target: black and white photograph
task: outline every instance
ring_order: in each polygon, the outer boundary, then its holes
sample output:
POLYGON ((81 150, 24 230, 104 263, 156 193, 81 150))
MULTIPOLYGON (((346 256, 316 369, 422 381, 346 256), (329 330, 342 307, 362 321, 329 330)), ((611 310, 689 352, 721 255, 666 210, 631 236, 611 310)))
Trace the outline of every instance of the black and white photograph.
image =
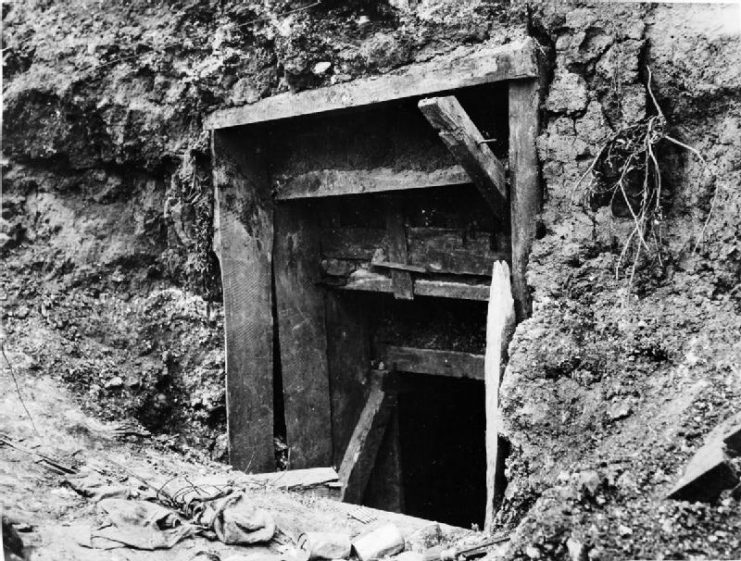
POLYGON ((0 289, 0 512, 4 561, 546 561, 741 560, 741 1, 473 0, 2 0, 0 289))

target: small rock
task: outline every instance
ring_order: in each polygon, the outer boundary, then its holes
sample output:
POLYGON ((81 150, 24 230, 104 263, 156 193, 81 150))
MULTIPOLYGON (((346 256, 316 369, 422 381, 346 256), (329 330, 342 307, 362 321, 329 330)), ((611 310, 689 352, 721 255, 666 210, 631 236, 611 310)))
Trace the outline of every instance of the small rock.
POLYGON ((575 539, 570 537, 566 543, 567 548, 572 561, 586 561, 587 557, 587 550, 585 546, 579 541, 575 539))
POLYGON ((212 458, 217 461, 225 461, 228 457, 228 438, 227 434, 222 434, 215 438, 214 445, 212 452, 212 458))
POLYGON ((29 309, 28 307, 24 305, 20 305, 13 313, 14 317, 21 319, 22 319, 26 318, 29 314, 29 309))
POLYGON ((617 403, 610 407, 608 411, 608 416, 610 420, 615 421, 620 419, 627 418, 632 412, 630 405, 623 403, 617 403))
POLYGON ((124 383, 123 379, 119 376, 116 376, 111 379, 105 383, 105 387, 108 388, 116 388, 120 387, 124 385, 124 383))
POLYGON ((618 532, 620 536, 625 537, 631 535, 632 535, 633 532, 631 528, 621 524, 618 528, 618 532))
POLYGON ((313 70, 314 75, 323 75, 329 70, 333 63, 326 61, 322 61, 324 62, 319 62, 314 65, 313 70))
POLYGON ((601 483, 601 479, 598 473, 592 469, 578 474, 578 484, 580 489, 586 491, 590 496, 594 496, 601 483))
POLYGON ((540 550, 534 546, 532 545, 528 545, 525 549, 525 554, 531 559, 540 559, 541 555, 540 550))

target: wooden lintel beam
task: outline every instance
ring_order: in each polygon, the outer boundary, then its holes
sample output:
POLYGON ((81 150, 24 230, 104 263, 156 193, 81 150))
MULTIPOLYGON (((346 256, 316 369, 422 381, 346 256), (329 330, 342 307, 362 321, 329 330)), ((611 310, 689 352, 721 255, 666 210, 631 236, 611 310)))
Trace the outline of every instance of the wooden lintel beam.
POLYGON ((454 96, 422 99, 417 106, 433 127, 437 130, 442 141, 468 174, 496 215, 501 218, 507 218, 509 211, 504 167, 485 142, 483 136, 458 101, 454 96))
POLYGON ((339 479, 342 484, 341 501, 359 504, 362 500, 384 435, 396 403, 396 395, 384 390, 384 374, 377 373, 371 379, 369 394, 344 455, 339 471, 339 479))
POLYGON ((536 44, 530 37, 523 40, 497 46, 489 45, 458 49, 447 55, 422 63, 409 65, 386 75, 362 79, 298 93, 287 92, 239 107, 218 110, 205 119, 205 129, 218 129, 307 115, 364 107, 375 104, 400 99, 431 95, 440 92, 489 83, 538 76, 538 67, 536 59, 536 44))

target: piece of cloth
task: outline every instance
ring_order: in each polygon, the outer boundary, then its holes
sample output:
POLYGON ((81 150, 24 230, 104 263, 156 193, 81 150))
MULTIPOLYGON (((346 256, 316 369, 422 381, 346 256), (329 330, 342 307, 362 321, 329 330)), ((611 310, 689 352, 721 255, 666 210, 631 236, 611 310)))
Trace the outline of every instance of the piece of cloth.
POLYGON ((103 499, 112 498, 126 499, 134 496, 131 489, 128 486, 120 484, 111 484, 102 476, 98 472, 91 471, 68 475, 65 479, 71 487, 80 494, 97 502, 103 499))
POLYGON ((77 540, 82 546, 99 549, 109 549, 128 547, 144 550, 167 549, 186 537, 198 534, 217 539, 228 545, 247 545, 268 542, 274 537, 276 526, 273 517, 263 510, 253 507, 243 493, 231 491, 225 496, 221 493, 188 501, 188 519, 183 518, 170 509, 154 502, 113 498, 104 498, 99 501, 98 508, 104 519, 102 524, 86 533, 76 533, 77 540))
POLYGON ((122 547, 128 547, 144 550, 168 549, 184 538, 198 533, 199 528, 184 521, 170 510, 153 502, 116 499, 102 499, 97 505, 104 518, 104 523, 90 532, 88 536, 78 534, 78 542, 84 546, 97 549, 112 549, 122 547))

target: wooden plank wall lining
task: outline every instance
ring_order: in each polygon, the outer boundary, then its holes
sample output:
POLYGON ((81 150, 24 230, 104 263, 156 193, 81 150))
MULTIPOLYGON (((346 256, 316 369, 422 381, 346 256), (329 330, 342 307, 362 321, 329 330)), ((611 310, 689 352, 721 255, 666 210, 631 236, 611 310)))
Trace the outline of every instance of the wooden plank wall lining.
POLYGON ((289 452, 289 465, 290 469, 332 465, 331 401, 327 366, 324 292, 317 284, 319 280, 319 241, 312 206, 285 204, 276 206, 275 213, 276 240, 274 250, 275 264, 274 271, 284 405, 284 410, 289 452))
MULTIPOLYGON (((495 260, 509 260, 508 238, 500 234, 493 235, 497 249, 491 249, 492 235, 486 232, 470 232, 465 235, 461 230, 438 228, 406 227, 407 245, 407 261, 410 265, 425 266, 430 272, 487 276, 491 274, 491 266, 495 260)), ((377 248, 389 248, 389 241, 385 231, 379 229, 363 228, 332 228, 321 230, 322 257, 329 259, 353 260, 370 262, 377 248)))

